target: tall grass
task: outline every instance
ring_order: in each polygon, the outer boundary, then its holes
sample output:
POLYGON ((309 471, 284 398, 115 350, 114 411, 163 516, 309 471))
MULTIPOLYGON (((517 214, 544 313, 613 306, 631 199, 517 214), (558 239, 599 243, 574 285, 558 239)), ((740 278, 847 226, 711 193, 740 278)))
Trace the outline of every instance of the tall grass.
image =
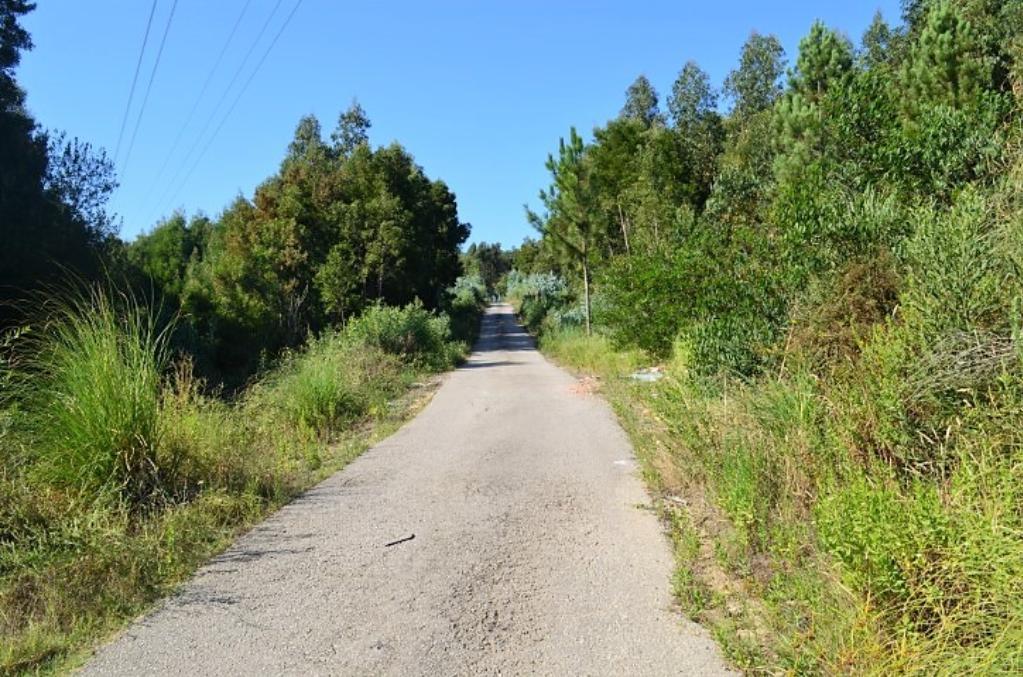
POLYGON ((404 309, 374 309, 346 329, 311 340, 307 348, 282 356, 275 367, 229 401, 195 378, 188 358, 169 354, 166 339, 145 308, 103 289, 58 307, 47 321, 2 344, 0 379, 0 573, 0 674, 46 670, 73 665, 77 652, 130 619, 188 575, 241 530, 355 457, 378 435, 391 429, 422 399, 404 395, 426 374, 450 366, 466 348, 451 340, 446 320, 415 306, 404 309))
POLYGON ((597 374, 620 377, 630 373, 643 364, 646 358, 642 351, 636 350, 614 351, 609 339, 599 334, 588 336, 580 325, 571 324, 565 327, 552 326, 540 336, 540 346, 542 350, 559 361, 572 365, 574 368, 597 374))
POLYGON ((150 314, 128 297, 115 297, 96 289, 84 297, 57 305, 47 327, 32 334, 20 349, 27 352, 8 393, 20 402, 20 426, 32 443, 28 448, 34 473, 45 483, 94 495, 112 494, 140 503, 159 487, 157 454, 160 380, 168 360, 166 333, 158 330, 150 314))

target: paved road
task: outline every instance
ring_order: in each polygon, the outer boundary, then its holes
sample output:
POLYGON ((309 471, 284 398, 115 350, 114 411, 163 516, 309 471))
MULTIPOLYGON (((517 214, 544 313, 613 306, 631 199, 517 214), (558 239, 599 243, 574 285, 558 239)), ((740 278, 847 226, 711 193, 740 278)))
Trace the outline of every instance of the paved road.
POLYGON ((254 674, 449 675, 476 674, 709 675, 727 672, 716 648, 704 631, 671 609, 669 548, 637 474, 629 442, 599 398, 577 392, 573 378, 541 358, 506 306, 495 306, 485 316, 481 341, 469 362, 448 377, 430 404, 412 423, 270 518, 201 570, 181 591, 102 650, 85 669, 86 674, 254 674))

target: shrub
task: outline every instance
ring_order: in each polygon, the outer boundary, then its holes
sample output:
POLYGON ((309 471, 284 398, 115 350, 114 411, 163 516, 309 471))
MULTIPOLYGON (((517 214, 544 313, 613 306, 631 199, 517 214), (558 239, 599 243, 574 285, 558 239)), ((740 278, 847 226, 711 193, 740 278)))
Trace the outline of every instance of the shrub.
POLYGON ((400 370, 398 359, 373 346, 358 345, 348 341, 342 332, 312 340, 304 351, 286 356, 281 365, 250 394, 250 400, 263 398, 274 411, 278 411, 293 425, 320 435, 365 415, 374 404, 378 404, 395 390, 400 370))
POLYGON ((378 305, 371 307, 349 324, 345 331, 346 338, 358 344, 379 349, 386 353, 400 357, 407 362, 426 365, 437 368, 449 366, 455 360, 455 354, 448 343, 451 337, 448 317, 433 315, 423 307, 421 303, 417 302, 401 308, 378 305))
POLYGON ((995 223, 990 202, 971 188, 960 193, 951 210, 919 209, 915 215, 918 223, 914 234, 898 250, 908 270, 906 289, 902 301, 909 315, 908 322, 918 327, 921 339, 926 342, 955 331, 982 330, 1008 332, 1013 300, 1023 293, 1019 272, 1002 243, 1012 238, 1006 233, 1012 226, 995 223))
POLYGON ((562 308, 568 304, 571 296, 566 281, 553 273, 536 273, 525 275, 513 269, 506 278, 506 297, 514 305, 527 327, 532 331, 538 331, 547 315, 553 310, 562 308))
POLYGON ((793 309, 786 352, 805 362, 816 373, 826 372, 837 365, 853 361, 858 357, 863 343, 875 327, 891 316, 897 305, 901 279, 896 268, 896 262, 889 252, 883 250, 872 256, 853 259, 844 264, 833 276, 828 276, 814 284, 793 309))
POLYGON ((205 384, 194 376, 190 361, 180 361, 166 381, 162 392, 159 416, 159 455, 164 471, 162 475, 163 491, 177 502, 189 501, 205 490, 221 489, 234 492, 255 488, 256 478, 267 476, 273 459, 260 446, 253 432, 251 418, 238 416, 238 407, 205 393, 205 384))
POLYGON ((293 425, 319 432, 328 429, 342 420, 355 418, 365 413, 368 403, 346 378, 347 359, 353 351, 347 351, 339 345, 338 336, 328 336, 312 342, 305 351, 299 354, 287 355, 268 385, 287 420, 293 425))
POLYGON ((446 312, 450 319, 451 333, 454 338, 472 344, 478 336, 480 316, 487 303, 487 288, 482 278, 478 275, 458 277, 455 285, 447 290, 447 298, 444 305, 446 312))
POLYGON ((664 355, 670 350, 672 343, 688 316, 685 306, 689 282, 700 275, 695 268, 663 255, 637 256, 613 260, 606 273, 599 277, 601 292, 606 301, 607 308, 604 317, 611 336, 618 346, 636 346, 658 355, 664 355))

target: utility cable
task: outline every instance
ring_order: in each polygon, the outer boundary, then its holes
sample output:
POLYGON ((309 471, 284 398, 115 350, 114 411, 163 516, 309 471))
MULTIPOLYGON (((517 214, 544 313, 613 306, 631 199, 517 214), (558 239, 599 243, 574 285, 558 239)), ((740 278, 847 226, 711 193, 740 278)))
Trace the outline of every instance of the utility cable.
POLYGON ((274 47, 304 0, 298 0, 273 39, 233 102, 206 145, 185 177, 171 201, 172 202, 184 187, 225 124, 268 57, 274 47))
POLYGON ((212 110, 202 129, 189 149, 172 178, 168 183, 167 188, 161 196, 158 205, 164 204, 168 195, 173 191, 173 187, 178 181, 189 162, 216 118, 223 104, 248 63, 249 59, 255 50, 284 0, 277 0, 272 10, 242 60, 238 68, 212 110))
POLYGON ((153 0, 137 61, 126 107, 122 119, 115 149, 114 158, 115 164, 118 157, 133 99, 150 31, 158 0, 153 0))
POLYGON ((122 177, 125 173, 142 119, 145 109, 158 68, 178 1, 174 0, 165 27, 143 99, 132 135, 121 170, 122 177))
POLYGON ((186 130, 194 117, 203 98, 228 49, 232 42, 252 0, 246 0, 244 5, 234 24, 226 41, 222 47, 193 105, 172 144, 171 148, 157 174, 149 193, 150 198, 158 184, 180 144, 186 130))

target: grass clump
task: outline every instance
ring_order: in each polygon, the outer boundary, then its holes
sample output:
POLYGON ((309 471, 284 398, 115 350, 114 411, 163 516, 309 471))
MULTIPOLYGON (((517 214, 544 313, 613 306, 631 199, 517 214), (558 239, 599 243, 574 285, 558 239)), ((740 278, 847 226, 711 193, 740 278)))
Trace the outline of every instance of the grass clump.
POLYGON ((146 501, 159 486, 157 459, 160 379, 168 359, 166 334, 158 331, 148 313, 128 298, 114 299, 102 291, 93 291, 90 295, 57 308, 48 328, 30 335, 18 351, 26 351, 7 393, 8 406, 15 406, 11 398, 16 398, 22 435, 34 441, 26 450, 33 472, 42 482, 90 495, 118 495, 136 504, 146 501))
POLYGON ((584 330, 578 326, 573 324, 563 328, 552 329, 542 334, 540 340, 541 349, 560 361, 571 364, 575 367, 592 373, 622 376, 633 371, 641 365, 646 357, 640 350, 615 351, 607 337, 600 335, 587 336, 584 330))

